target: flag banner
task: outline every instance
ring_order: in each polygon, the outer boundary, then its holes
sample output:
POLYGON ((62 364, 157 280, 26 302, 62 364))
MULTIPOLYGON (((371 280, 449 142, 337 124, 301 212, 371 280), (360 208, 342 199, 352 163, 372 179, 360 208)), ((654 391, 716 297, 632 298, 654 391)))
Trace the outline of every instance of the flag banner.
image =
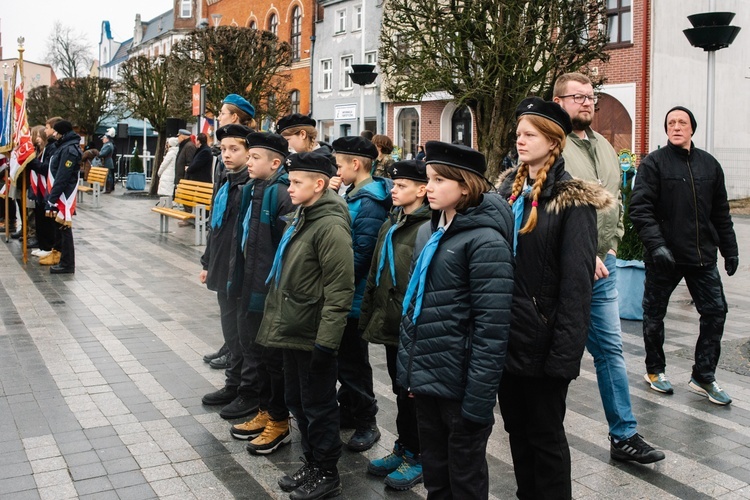
POLYGON ((72 227, 72 217, 75 213, 78 187, 76 186, 72 192, 67 197, 64 193, 60 195, 57 204, 58 212, 57 210, 56 222, 67 227, 72 227))
POLYGON ((18 176, 32 159, 36 158, 36 152, 31 137, 26 111, 26 103, 23 78, 21 73, 20 66, 16 65, 15 87, 14 100, 14 113, 13 146, 10 161, 10 171, 11 179, 15 182, 18 176))
POLYGON ((3 152, 8 151, 12 148, 11 139, 11 132, 12 128, 11 124, 13 107, 12 104, 12 93, 9 88, 6 88, 5 85, 0 85, 0 151, 3 152))
POLYGON ((207 136, 211 136, 213 131, 214 125, 214 120, 203 116, 201 120, 202 121, 201 128, 201 132, 207 135, 207 136))
POLYGON ((38 174, 32 170, 30 173, 30 183, 31 189, 34 195, 38 197, 44 198, 49 192, 47 185, 47 178, 38 174))

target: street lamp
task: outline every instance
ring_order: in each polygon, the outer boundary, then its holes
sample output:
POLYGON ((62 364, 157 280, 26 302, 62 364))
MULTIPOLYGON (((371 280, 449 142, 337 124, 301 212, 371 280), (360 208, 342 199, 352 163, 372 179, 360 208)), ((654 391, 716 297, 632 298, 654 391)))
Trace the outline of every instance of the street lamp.
MULTIPOLYGON (((714 145, 715 83, 715 52, 730 45, 735 39, 741 28, 729 25, 736 13, 729 12, 710 12, 687 16, 693 27, 682 31, 692 46, 701 48, 708 53, 707 84, 707 108, 706 131, 706 151, 712 154, 714 145)), ((709 3, 709 9, 714 9, 714 0, 709 3)))
POLYGON ((349 75, 353 83, 360 85, 360 135, 365 129, 364 96, 364 87, 374 82, 378 74, 374 72, 375 65, 369 64, 352 64, 352 70, 349 75))

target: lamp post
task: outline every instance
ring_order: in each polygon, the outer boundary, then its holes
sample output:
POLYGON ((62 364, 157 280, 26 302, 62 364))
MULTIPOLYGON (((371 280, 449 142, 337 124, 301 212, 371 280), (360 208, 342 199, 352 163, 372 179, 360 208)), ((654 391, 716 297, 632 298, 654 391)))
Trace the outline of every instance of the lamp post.
POLYGON ((364 99, 364 87, 374 82, 378 74, 374 72, 375 65, 369 64, 362 64, 356 65, 352 64, 352 71, 349 75, 353 83, 360 85, 360 134, 365 128, 364 99))
POLYGON ((687 16, 693 27, 682 31, 692 46, 701 48, 708 53, 707 74, 707 107, 706 130, 706 151, 712 154, 714 147, 715 84, 715 52, 730 45, 735 39, 741 28, 729 25, 736 13, 728 12, 713 12, 715 5, 715 0, 711 0, 709 4, 710 12, 687 16))

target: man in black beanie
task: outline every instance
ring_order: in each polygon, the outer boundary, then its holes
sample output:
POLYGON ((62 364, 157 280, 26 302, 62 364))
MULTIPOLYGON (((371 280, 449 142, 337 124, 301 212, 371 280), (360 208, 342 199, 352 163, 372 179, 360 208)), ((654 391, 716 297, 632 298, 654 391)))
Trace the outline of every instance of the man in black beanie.
MULTIPOLYGON (((721 252, 727 274, 732 277, 739 265, 738 246, 730 214, 723 169, 712 155, 695 147, 691 140, 697 125, 693 114, 686 108, 677 105, 666 114, 665 127, 668 138, 667 146, 654 151, 641 161, 632 194, 630 217, 645 247, 646 278, 643 305, 643 331, 646 354, 647 377, 667 380, 665 372, 666 362, 664 351, 664 320, 670 296, 680 281, 684 278, 700 316, 699 334, 689 387, 708 398, 713 404, 726 405, 733 401, 714 379, 727 310, 727 305, 717 264, 717 250, 721 252)), ((652 384, 652 389, 671 394, 672 386, 665 390, 655 389, 652 384)))
POLYGON ((54 124, 53 128, 57 139, 55 154, 50 161, 49 172, 52 180, 49 193, 46 198, 46 215, 54 219, 59 226, 56 236, 55 248, 60 248, 59 262, 50 268, 51 274, 75 273, 75 258, 72 225, 72 217, 75 212, 78 180, 82 155, 80 145, 81 139, 79 135, 74 132, 72 124, 66 120, 61 120, 54 124))

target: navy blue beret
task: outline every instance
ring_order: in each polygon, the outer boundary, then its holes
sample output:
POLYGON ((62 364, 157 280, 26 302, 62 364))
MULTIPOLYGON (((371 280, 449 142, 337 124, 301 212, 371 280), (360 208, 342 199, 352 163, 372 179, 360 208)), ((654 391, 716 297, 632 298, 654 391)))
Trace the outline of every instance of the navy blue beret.
POLYGON ((360 136, 348 136, 339 138, 332 142, 332 146, 335 152, 345 154, 369 158, 375 160, 378 156, 378 151, 376 147, 372 142, 365 138, 360 136))
POLYGON ((288 146, 288 141, 283 137, 281 135, 268 132, 254 132, 247 135, 247 143, 249 148, 262 148, 276 152, 286 157, 289 153, 288 146))
POLYGON ((482 153, 462 144, 453 144, 437 141, 428 141, 425 145, 425 162, 427 165, 432 164, 441 164, 466 170, 474 173, 483 176, 486 170, 486 161, 485 157, 482 153))
POLYGON ((571 133, 573 129, 570 117, 566 111, 557 103, 550 101, 546 101, 538 97, 528 97, 522 101, 516 110, 516 119, 528 114, 540 116, 549 120, 559 125, 566 135, 571 133))

